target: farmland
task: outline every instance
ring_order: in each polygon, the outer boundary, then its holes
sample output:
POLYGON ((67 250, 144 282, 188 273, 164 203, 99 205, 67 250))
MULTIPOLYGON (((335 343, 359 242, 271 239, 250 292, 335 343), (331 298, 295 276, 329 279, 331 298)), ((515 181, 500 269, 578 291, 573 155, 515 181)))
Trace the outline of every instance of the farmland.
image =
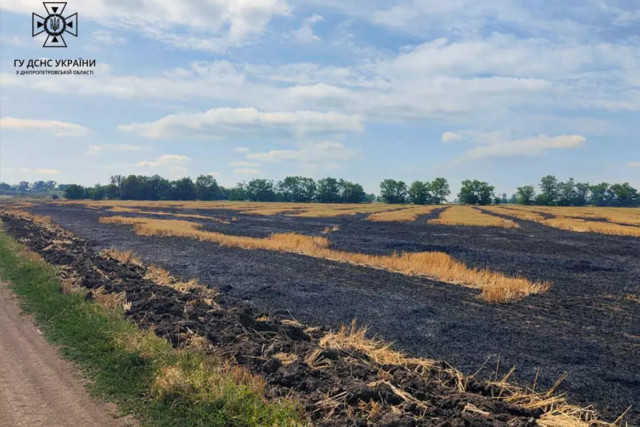
MULTIPOLYGON (((87 247, 126 265, 137 263, 145 269, 140 279, 164 284, 168 296, 188 292, 204 304, 191 308, 209 323, 199 324, 207 337, 222 344, 233 341, 215 328, 229 327, 229 318, 209 319, 206 307, 245 308, 256 315, 245 320, 244 329, 261 331, 263 319, 278 319, 277 333, 295 335, 297 330, 287 329, 287 322, 333 331, 317 336, 308 331, 310 342, 339 351, 361 350, 377 365, 414 365, 431 368, 442 359, 465 375, 476 374, 478 379, 502 378, 514 367, 508 382, 547 391, 566 374, 556 391, 566 394, 569 403, 584 407, 591 405, 604 419, 612 421, 632 406, 625 416, 631 426, 640 422, 637 397, 640 393, 640 238, 640 209, 510 206, 411 206, 376 204, 351 205, 227 202, 172 202, 80 201, 74 202, 4 204, 0 210, 56 224, 87 242, 87 247), (368 342, 357 329, 341 328, 354 322, 368 328, 367 336, 393 343, 393 351, 380 341, 368 342)), ((271 380, 304 395, 283 377, 304 346, 306 370, 327 363, 327 357, 291 338, 283 348, 274 348, 268 359, 278 359, 279 366, 254 368, 271 380)), ((156 323, 141 314, 142 301, 128 301, 132 317, 178 341, 173 325, 158 313, 156 323)), ((327 415, 344 411, 339 391, 314 401, 327 415)), ((411 412, 412 405, 446 407, 445 403, 405 397, 402 414, 411 412)), ((225 351, 242 364, 248 348, 230 344, 225 351)), ((27 239, 26 225, 5 217, 16 237, 27 239)), ((403 384, 400 373, 384 380, 368 374, 369 383, 403 384)), ((360 411, 376 414, 375 401, 363 398, 360 411)), ((43 236, 37 239, 41 249, 56 245, 57 238, 43 236)), ((455 377, 451 370, 439 369, 438 376, 455 377)), ((136 292, 117 289, 131 300, 136 292)))

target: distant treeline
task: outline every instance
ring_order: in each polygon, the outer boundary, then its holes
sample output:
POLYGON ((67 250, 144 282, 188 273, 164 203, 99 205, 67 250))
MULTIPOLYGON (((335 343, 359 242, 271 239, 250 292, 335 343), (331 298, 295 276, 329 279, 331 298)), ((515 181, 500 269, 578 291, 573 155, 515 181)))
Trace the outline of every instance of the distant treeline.
POLYGON ((368 195, 360 184, 333 178, 327 178, 316 181, 310 178, 295 176, 291 176, 277 182, 265 179, 255 179, 245 183, 240 183, 232 188, 226 188, 218 184, 214 177, 207 175, 201 175, 194 180, 187 178, 171 181, 158 176, 143 176, 131 175, 126 177, 122 176, 112 176, 110 184, 87 188, 77 185, 70 185, 63 194, 68 199, 89 199, 98 200, 107 199, 130 200, 200 200, 204 201, 227 200, 236 201, 285 202, 358 203, 373 202, 376 195, 368 195))
MULTIPOLYGON (((87 199, 100 200, 194 200, 211 201, 218 200, 270 202, 369 203, 376 201, 394 204, 446 204, 450 191, 447 179, 437 178, 432 181, 416 181, 408 185, 402 181, 386 179, 380 184, 380 195, 367 194, 359 183, 329 177, 316 181, 309 177, 290 176, 280 181, 257 179, 228 188, 219 185, 214 177, 203 174, 194 180, 187 178, 171 181, 158 176, 117 175, 111 177, 110 184, 85 187, 75 184, 59 185, 54 181, 21 182, 15 186, 0 182, 0 194, 17 195, 50 195, 56 198, 60 194, 71 200, 87 199)), ((565 182, 558 181, 556 177, 549 175, 541 179, 538 193, 533 185, 519 187, 516 193, 509 197, 505 194, 496 196, 495 187, 483 181, 464 180, 455 202, 470 205, 512 204, 554 206, 581 206, 590 205, 599 206, 632 207, 640 206, 640 194, 629 183, 619 184, 602 183, 594 185, 587 183, 576 183, 572 178, 565 182)))

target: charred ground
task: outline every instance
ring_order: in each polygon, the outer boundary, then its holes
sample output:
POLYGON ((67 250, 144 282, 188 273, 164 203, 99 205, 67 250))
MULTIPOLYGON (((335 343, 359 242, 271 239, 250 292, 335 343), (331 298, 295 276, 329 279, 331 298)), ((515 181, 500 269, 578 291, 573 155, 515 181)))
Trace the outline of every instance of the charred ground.
POLYGON ((360 324, 369 326, 371 331, 412 355, 446 360, 467 373, 473 373, 490 357, 486 376, 494 371, 499 357, 501 370, 517 366, 517 379, 530 384, 539 369, 538 385, 549 386, 565 371, 570 375, 561 387, 575 404, 592 404, 608 418, 614 419, 630 405, 635 405, 629 417, 632 426, 640 422, 637 397, 640 393, 640 304, 624 297, 640 294, 640 239, 562 231, 519 220, 520 228, 508 230, 491 228, 435 226, 426 224, 426 217, 411 223, 373 223, 358 215, 336 218, 292 218, 281 215, 269 216, 240 215, 231 211, 193 211, 219 217, 237 217, 238 221, 227 224, 205 222, 207 230, 262 237, 275 232, 296 232, 320 236, 327 227, 339 225, 340 230, 328 234, 334 248, 356 252, 388 254, 397 251, 444 251, 472 266, 479 266, 538 280, 550 280, 553 285, 549 292, 506 305, 492 305, 481 302, 473 290, 423 279, 295 255, 264 251, 249 251, 186 239, 136 236, 129 227, 99 224, 98 217, 109 213, 75 206, 42 205, 31 210, 36 213, 51 216, 55 222, 90 240, 97 249, 109 248, 130 249, 141 255, 145 261, 158 264, 185 278, 199 277, 204 283, 221 288, 224 303, 248 302, 255 310, 294 317, 304 323, 337 327, 356 318, 360 324))

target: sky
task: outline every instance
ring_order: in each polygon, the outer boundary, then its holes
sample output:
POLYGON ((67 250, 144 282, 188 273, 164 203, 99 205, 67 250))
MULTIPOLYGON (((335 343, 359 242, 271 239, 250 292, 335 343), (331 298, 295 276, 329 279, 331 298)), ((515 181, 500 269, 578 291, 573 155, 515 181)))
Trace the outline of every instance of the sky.
POLYGON ((107 182, 113 174, 159 174, 168 178, 212 174, 226 187, 255 178, 281 179, 285 176, 340 177, 361 183, 368 192, 378 192, 382 178, 410 181, 446 177, 455 193, 464 179, 480 179, 493 184, 497 193, 513 193, 518 185, 535 184, 546 174, 582 182, 628 182, 640 189, 640 2, 636 0, 407 0, 403 1, 369 0, 97 0, 69 1, 63 15, 78 13, 78 38, 65 34, 67 49, 42 48, 46 35, 31 36, 31 13, 47 16, 40 1, 16 0, 0 2, 0 182, 47 180, 88 185, 107 182), (14 59, 96 59, 94 75, 15 75, 14 59))

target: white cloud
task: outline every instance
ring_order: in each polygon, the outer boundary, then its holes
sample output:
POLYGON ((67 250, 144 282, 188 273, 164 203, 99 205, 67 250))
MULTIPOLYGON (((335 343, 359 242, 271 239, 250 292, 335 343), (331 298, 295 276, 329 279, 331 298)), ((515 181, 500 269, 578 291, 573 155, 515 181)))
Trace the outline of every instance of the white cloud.
POLYGON ((265 112, 252 108, 218 108, 202 113, 186 113, 169 115, 154 122, 146 123, 135 123, 118 127, 121 131, 135 133, 150 138, 163 138, 184 137, 219 139, 244 138, 256 137, 265 138, 283 138, 300 137, 306 135, 354 132, 364 130, 360 117, 329 112, 325 113, 310 111, 272 112, 265 112))
POLYGON ((498 141, 485 144, 479 145, 465 152, 457 161, 472 160, 487 157, 535 156, 542 154, 548 150, 575 148, 580 146, 586 142, 586 138, 579 135, 566 135, 553 137, 544 135, 540 135, 536 137, 506 141, 498 141))
POLYGON ((327 169, 335 168, 341 163, 351 160, 358 156, 358 152, 350 148, 339 142, 328 141, 317 143, 309 143, 297 149, 279 150, 271 150, 267 152, 257 153, 250 153, 246 155, 247 159, 263 162, 282 163, 290 163, 295 165, 314 166, 322 166, 327 169))
POLYGON ((241 161, 237 161, 239 162, 235 162, 231 163, 231 166, 238 168, 249 168, 261 166, 257 163, 253 162, 241 161))
POLYGON ((72 123, 50 120, 21 119, 9 117, 0 118, 0 129, 35 131, 39 131, 50 132, 59 137, 75 137, 86 136, 91 133, 86 127, 72 123))
POLYGON ((110 151, 119 152, 135 152, 142 151, 143 147, 137 145, 123 144, 108 144, 104 145, 90 145, 85 154, 92 155, 96 155, 102 152, 110 151))
POLYGON ((250 148, 246 147, 237 147, 232 151, 240 153, 246 153, 251 151, 250 148))
POLYGON ((162 155, 152 160, 142 161, 136 163, 136 166, 141 169, 145 169, 147 172, 152 171, 155 173, 168 173, 171 177, 176 178, 185 176, 188 171, 187 165, 192 161, 189 157, 182 155, 168 154, 166 155, 162 155))
POLYGON ((640 162, 631 162, 627 163, 628 166, 633 167, 640 167, 640 162))
POLYGON ((126 40, 123 36, 116 35, 112 32, 103 30, 97 30, 91 33, 91 42, 97 45, 105 45, 109 46, 118 44, 122 44, 126 42, 126 40))
MULTIPOLYGON (((197 1, 149 0, 138 2, 118 2, 103 0, 87 0, 68 5, 65 12, 77 12, 83 17, 112 27, 115 25, 127 28, 135 28, 162 41, 175 40, 182 36, 172 32, 176 27, 185 27, 203 39, 210 38, 214 35, 227 39, 229 43, 236 43, 250 35, 261 33, 274 16, 289 14, 289 6, 282 0, 211 0, 197 1)), ((9 11, 29 14, 34 11, 34 3, 30 0, 14 0, 10 2, 2 2, 1 8, 9 11)))
POLYGON ((21 168, 20 167, 19 172, 38 175, 57 175, 61 173, 60 171, 55 169, 39 168, 21 168))
POLYGON ((254 176, 257 175, 261 175, 264 173, 260 170, 255 168, 241 168, 233 170, 233 173, 239 175, 250 175, 254 176))
POLYGON ((314 25, 323 19, 323 17, 319 15, 315 14, 310 17, 303 20, 301 27, 293 32, 294 37, 301 43, 309 43, 314 41, 318 41, 321 39, 314 34, 314 25))
POLYGON ((461 135, 453 132, 444 132, 441 137, 441 142, 446 143, 452 142, 455 141, 459 140, 463 137, 461 135))

